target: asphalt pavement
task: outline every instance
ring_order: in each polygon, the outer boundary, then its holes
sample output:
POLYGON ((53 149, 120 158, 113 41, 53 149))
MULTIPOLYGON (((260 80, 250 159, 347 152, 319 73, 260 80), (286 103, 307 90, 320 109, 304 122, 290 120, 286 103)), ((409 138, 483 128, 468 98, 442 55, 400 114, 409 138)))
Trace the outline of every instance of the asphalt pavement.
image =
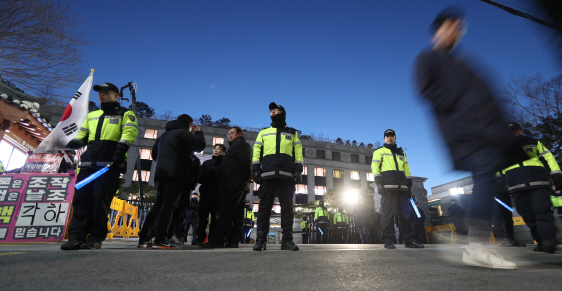
POLYGON ((461 261, 463 245, 428 245, 423 249, 407 249, 401 244, 394 250, 384 249, 382 245, 300 245, 301 251, 281 251, 279 245, 268 245, 268 251, 252 252, 252 245, 242 245, 236 249, 220 249, 206 250, 191 245, 175 250, 138 249, 134 239, 114 239, 105 241, 100 250, 60 251, 61 243, 8 245, 0 246, 0 290, 212 290, 560 290, 562 283, 562 248, 558 247, 558 254, 533 253, 531 245, 525 248, 510 248, 490 247, 518 265, 518 270, 498 270, 465 266, 461 261))

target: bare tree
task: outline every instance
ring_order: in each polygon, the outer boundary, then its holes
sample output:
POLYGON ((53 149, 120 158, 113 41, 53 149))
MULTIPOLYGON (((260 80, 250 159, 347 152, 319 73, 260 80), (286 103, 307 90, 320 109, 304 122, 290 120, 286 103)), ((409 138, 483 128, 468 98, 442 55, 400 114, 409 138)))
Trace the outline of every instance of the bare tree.
POLYGON ((168 111, 164 111, 164 113, 160 115, 159 119, 167 121, 171 121, 171 120, 175 119, 172 115, 172 111, 166 110, 168 111))
POLYGON ((503 103, 507 104, 508 115, 510 119, 523 125, 526 134, 539 139, 543 142, 545 146, 551 150, 559 162, 562 160, 562 74, 549 80, 545 80, 542 76, 538 75, 534 77, 512 79, 504 89, 504 93, 501 99, 503 103))
POLYGON ((77 31, 77 26, 81 21, 72 14, 70 4, 44 0, 2 0, 0 4, 0 41, 1 45, 0 58, 0 78, 11 81, 24 90, 33 92, 40 97, 55 97, 59 96, 57 89, 77 84, 87 76, 88 72, 80 70, 77 65, 81 62, 78 48, 86 44, 81 35, 77 31))

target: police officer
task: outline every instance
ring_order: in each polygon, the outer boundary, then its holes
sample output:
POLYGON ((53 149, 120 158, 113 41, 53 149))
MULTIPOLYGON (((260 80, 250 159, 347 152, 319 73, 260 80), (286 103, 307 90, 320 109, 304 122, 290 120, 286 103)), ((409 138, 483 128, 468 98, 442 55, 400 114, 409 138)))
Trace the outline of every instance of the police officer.
POLYGON ((299 183, 302 179, 303 163, 302 146, 296 130, 286 126, 286 112, 284 107, 273 102, 269 106, 272 122, 270 127, 260 131, 255 141, 252 164, 252 174, 255 182, 261 183, 259 194, 260 200, 257 224, 258 229, 256 245, 252 248, 256 251, 266 250, 266 236, 269 230, 269 222, 275 197, 279 198, 281 209, 281 225, 283 232, 283 241, 281 249, 296 251, 300 248, 294 244, 292 230, 294 215, 292 204, 295 190, 295 178, 299 183))
POLYGON ((534 251, 553 253, 556 251, 557 242, 556 237, 556 229, 554 223, 554 218, 551 210, 552 206, 549 175, 557 191, 562 189, 562 173, 552 153, 539 141, 533 138, 525 136, 519 124, 513 122, 508 125, 512 130, 518 139, 518 143, 523 147, 529 159, 521 163, 506 168, 502 172, 505 176, 507 188, 514 199, 517 209, 528 227, 530 228, 532 237, 538 244, 534 251))
MULTIPOLYGON (((335 227, 335 231, 336 237, 335 242, 339 244, 340 244, 346 241, 343 239, 344 235, 345 230, 346 232, 346 216, 344 217, 338 206, 336 214, 334 214, 333 221, 335 227)), ((346 236, 348 234, 346 233, 345 233, 346 236)))
POLYGON ((329 222, 329 213, 324 205, 324 201, 320 201, 318 206, 315 210, 315 216, 314 218, 316 222, 317 227, 316 228, 316 244, 327 244, 328 239, 329 235, 329 228, 328 230, 329 222))
POLYGON ((101 109, 89 113, 80 128, 77 137, 67 144, 68 148, 76 149, 87 145, 87 150, 82 154, 77 182, 82 180, 104 167, 111 164, 107 172, 75 192, 73 200, 73 216, 69 228, 69 241, 61 246, 61 250, 94 249, 99 249, 107 234, 107 224, 111 201, 119 186, 120 173, 126 173, 126 157, 130 144, 133 143, 138 132, 137 119, 132 111, 122 107, 118 104, 119 90, 115 85, 110 83, 104 83, 100 85, 96 85, 92 88, 98 92, 98 97, 101 103, 101 109))
POLYGON ((350 228, 349 218, 345 210, 342 213, 342 219, 344 223, 343 225, 342 238, 343 239, 342 243, 346 244, 348 239, 349 228, 350 228))
POLYGON ((309 225, 307 220, 306 217, 303 217, 301 223, 302 239, 302 243, 304 244, 308 244, 308 239, 310 231, 309 225))
POLYGON ((384 146, 379 148, 374 151, 371 167, 375 178, 375 182, 380 191, 381 197, 382 220, 381 218, 382 238, 384 242, 384 247, 388 249, 396 249, 393 243, 394 229, 394 212, 398 212, 400 232, 407 248, 423 248, 423 245, 415 241, 412 226, 409 222, 410 210, 410 204, 412 181, 410 175, 410 170, 406 156, 402 148, 398 148, 395 142, 396 140, 395 130, 389 129, 384 132, 384 146))
POLYGON ((249 201, 247 199, 245 202, 245 207, 243 211, 244 215, 243 226, 243 231, 241 239, 241 242, 246 244, 250 243, 250 231, 254 226, 254 213, 249 201))

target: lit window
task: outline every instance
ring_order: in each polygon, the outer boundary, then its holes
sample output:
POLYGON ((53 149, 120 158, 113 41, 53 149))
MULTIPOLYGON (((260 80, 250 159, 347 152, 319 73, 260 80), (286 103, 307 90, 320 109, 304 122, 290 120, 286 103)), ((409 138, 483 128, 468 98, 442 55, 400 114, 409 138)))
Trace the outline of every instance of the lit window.
POLYGON ((296 193, 304 194, 308 194, 308 189, 307 185, 297 184, 296 185, 296 193))
POLYGON ((325 195, 326 193, 326 186, 315 186, 314 192, 315 190, 315 195, 325 195))
POLYGON ((374 175, 371 173, 367 173, 367 181, 374 181, 374 175))
POLYGON ((344 171, 342 170, 334 169, 333 172, 333 178, 343 178, 344 171))
POLYGON ((152 155, 151 157, 152 150, 150 149, 140 149, 140 153, 141 159, 152 160, 152 155))
POLYGON ((213 141, 212 145, 214 146, 218 144, 224 144, 224 138, 214 137, 213 136, 213 141))
POLYGON ((325 172, 325 168, 315 167, 315 176, 321 177, 325 177, 326 176, 325 172))
POLYGON ((144 138, 151 139, 157 139, 158 130, 154 129, 148 129, 148 127, 145 131, 145 133, 144 138))
POLYGON ((351 176, 351 180, 360 180, 360 172, 358 171, 350 171, 351 176))
MULTIPOLYGON (((147 183, 150 178, 150 171, 144 171, 143 169, 142 174, 142 181, 147 183)), ((138 175, 137 170, 134 170, 133 175, 132 181, 138 181, 138 175)))
POLYGON ((452 196, 453 195, 464 194, 464 188, 460 187, 456 187, 454 188, 450 188, 449 190, 452 196))
POLYGON ((260 187, 260 184, 254 183, 254 191, 258 191, 260 187))
POLYGON ((303 171, 302 175, 307 175, 307 166, 303 166, 303 171))

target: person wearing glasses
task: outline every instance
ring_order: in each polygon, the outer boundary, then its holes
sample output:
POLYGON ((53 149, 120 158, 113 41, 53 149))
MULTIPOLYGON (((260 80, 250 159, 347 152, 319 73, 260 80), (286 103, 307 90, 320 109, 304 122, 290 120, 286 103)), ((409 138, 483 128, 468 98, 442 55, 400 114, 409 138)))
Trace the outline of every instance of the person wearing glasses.
POLYGON ((253 149, 252 174, 255 182, 261 185, 259 192, 260 201, 257 222, 257 236, 256 243, 253 248, 254 251, 261 251, 266 249, 266 237, 269 231, 269 223, 275 196, 279 197, 281 209, 281 226, 283 233, 281 250, 299 251, 299 247, 293 242, 293 234, 292 230, 294 217, 293 206, 293 198, 295 191, 295 180, 302 181, 303 161, 302 146, 296 130, 286 126, 286 112, 283 106, 273 102, 269 104, 271 122, 271 127, 261 130, 258 135, 253 149))

